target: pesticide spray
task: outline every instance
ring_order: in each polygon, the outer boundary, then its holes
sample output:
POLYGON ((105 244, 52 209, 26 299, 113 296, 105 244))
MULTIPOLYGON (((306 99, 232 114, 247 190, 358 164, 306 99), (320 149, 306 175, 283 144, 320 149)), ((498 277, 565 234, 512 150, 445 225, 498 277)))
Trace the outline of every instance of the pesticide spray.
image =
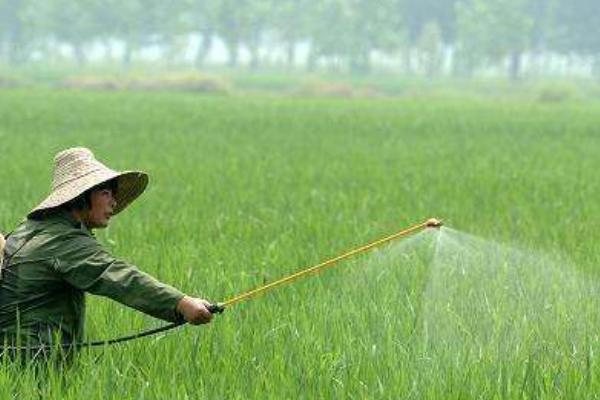
POLYGON ((597 341, 598 313, 599 306, 597 285, 591 280, 585 278, 569 260, 558 254, 549 254, 497 243, 448 228, 442 228, 438 234, 428 280, 423 296, 423 335, 428 338, 430 348, 437 354, 451 354, 459 365, 486 362, 534 362, 540 365, 561 365, 580 362, 588 355, 590 341, 597 341))

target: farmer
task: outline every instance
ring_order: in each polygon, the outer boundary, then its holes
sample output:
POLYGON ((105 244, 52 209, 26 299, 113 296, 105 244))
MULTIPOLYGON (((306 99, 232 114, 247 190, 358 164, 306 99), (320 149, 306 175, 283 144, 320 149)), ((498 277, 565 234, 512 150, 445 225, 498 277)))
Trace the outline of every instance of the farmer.
POLYGON ((6 239, 0 282, 0 341, 5 345, 29 346, 32 350, 27 353, 29 357, 44 358, 48 353, 39 345, 52 345, 59 341, 64 344, 82 341, 85 310, 85 292, 107 297, 152 316, 170 322, 208 323, 212 316, 207 308, 209 304, 206 300, 191 297, 141 271, 133 265, 114 257, 95 239, 92 230, 107 227, 111 218, 123 210, 145 190, 148 182, 147 174, 137 171, 115 172, 95 159, 91 151, 85 148, 71 148, 58 153, 55 158, 54 174, 51 192, 6 239))

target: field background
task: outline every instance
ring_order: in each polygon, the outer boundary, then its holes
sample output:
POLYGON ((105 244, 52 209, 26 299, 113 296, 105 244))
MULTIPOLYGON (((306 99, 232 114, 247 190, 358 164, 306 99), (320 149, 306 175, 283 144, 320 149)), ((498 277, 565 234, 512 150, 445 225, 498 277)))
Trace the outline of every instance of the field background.
MULTIPOLYGON (((116 254, 183 290, 218 301, 435 215, 443 219, 450 227, 494 240, 567 256, 586 280, 598 280, 599 244, 600 102, 575 98, 543 103, 532 99, 470 97, 345 98, 285 97, 262 94, 204 96, 190 93, 146 92, 94 92, 71 90, 7 89, 0 92, 0 230, 8 231, 48 192, 53 154, 64 148, 81 144, 92 148, 100 160, 117 169, 143 169, 152 176, 146 194, 97 236, 116 254)), ((419 306, 430 271, 427 261, 399 257, 383 267, 391 277, 381 280, 366 256, 308 280, 232 308, 207 327, 185 327, 167 335, 83 354, 62 381, 54 372, 39 385, 30 374, 5 365, 0 372, 0 398, 40 398, 90 399, 240 398, 595 398, 600 391, 597 334, 590 332, 588 346, 551 362, 536 350, 523 349, 522 359, 439 350, 421 335, 419 306)), ((87 334, 91 338, 108 338, 160 324, 107 300, 92 298, 88 304, 87 334)))

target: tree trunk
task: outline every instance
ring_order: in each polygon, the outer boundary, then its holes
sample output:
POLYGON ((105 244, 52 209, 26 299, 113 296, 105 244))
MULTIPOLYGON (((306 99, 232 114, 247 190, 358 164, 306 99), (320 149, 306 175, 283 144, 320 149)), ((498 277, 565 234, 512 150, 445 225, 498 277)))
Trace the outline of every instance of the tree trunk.
POLYGON ((0 2, 0 15, 4 16, 3 20, 8 22, 5 26, 0 26, 1 31, 0 32, 5 37, 4 48, 5 57, 8 63, 15 65, 20 63, 24 57, 24 47, 22 31, 22 22, 19 14, 22 7, 22 0, 12 0, 8 1, 0 2))
POLYGON ((510 56, 509 75, 510 79, 514 81, 519 80, 521 76, 522 58, 522 53, 519 51, 513 51, 510 56))
POLYGON ((260 62, 260 56, 259 52, 261 43, 261 36, 260 31, 252 31, 248 37, 246 42, 248 49, 250 53, 250 63, 249 65, 250 69, 254 70, 258 69, 260 62))
POLYGON ((412 57, 411 50, 410 46, 407 46, 407 47, 403 49, 402 60, 403 58, 403 66, 404 74, 407 76, 411 76, 413 75, 412 62, 412 57))
POLYGON ((74 57, 78 67, 83 67, 86 63, 87 59, 85 53, 81 44, 79 43, 73 43, 72 45, 74 57))
POLYGON ((126 69, 130 68, 131 63, 133 50, 132 49, 132 44, 129 42, 125 43, 125 47, 122 59, 122 66, 126 69))
POLYGON ((111 63, 112 63, 113 59, 113 49, 110 40, 106 39, 102 41, 102 44, 104 48, 104 57, 106 62, 111 63))
POLYGON ((4 61, 8 62, 9 58, 9 43, 5 40, 0 40, 0 61, 4 61))
POLYGON ((455 50, 453 54, 452 67, 452 76, 459 78, 464 78, 469 79, 473 78, 476 68, 475 55, 464 50, 459 48, 455 50))
POLYGON ((536 46, 531 52, 531 57, 530 68, 528 68, 528 75, 531 76, 538 77, 542 76, 545 72, 543 66, 543 55, 544 53, 542 49, 536 46))
POLYGON ((249 46, 250 56, 250 65, 249 65, 251 70, 257 70, 259 66, 260 61, 259 58, 259 52, 258 45, 254 44, 253 44, 249 46))
POLYGON ((231 39, 226 41, 226 45, 228 53, 228 66, 232 68, 234 68, 238 65, 239 47, 238 41, 234 39, 231 39))
POLYGON ((355 74, 364 75, 368 74, 371 69, 370 54, 370 50, 365 50, 351 56, 350 61, 350 71, 355 74))
POLYGON ((308 55, 306 63, 306 68, 307 72, 314 72, 316 68, 318 57, 318 53, 316 49, 311 45, 308 55))
POLYGON ((287 65, 290 70, 294 69, 294 67, 296 60, 296 44, 294 40, 289 40, 286 44, 286 59, 287 65))
POLYGON ((596 54, 598 55, 593 56, 592 69, 592 73, 595 78, 600 78, 600 54, 596 54))
POLYGON ((196 53, 195 62, 196 67, 200 67, 205 64, 206 59, 212 48, 213 42, 213 35, 211 31, 207 29, 202 32, 202 39, 198 46, 196 53))
POLYGON ((20 24, 15 23, 8 32, 6 50, 7 48, 7 58, 9 63, 13 65, 19 65, 23 60, 25 55, 24 52, 25 45, 22 42, 20 24))

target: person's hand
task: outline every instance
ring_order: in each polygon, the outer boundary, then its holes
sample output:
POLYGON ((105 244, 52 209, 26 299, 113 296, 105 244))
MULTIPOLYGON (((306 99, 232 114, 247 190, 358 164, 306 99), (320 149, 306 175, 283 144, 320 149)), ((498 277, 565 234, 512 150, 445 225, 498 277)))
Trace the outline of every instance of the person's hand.
POLYGON ((177 305, 176 309, 183 317, 187 322, 193 325, 205 324, 210 322, 212 318, 212 314, 207 308, 210 304, 209 302, 203 299, 195 298, 187 296, 184 296, 177 305))

